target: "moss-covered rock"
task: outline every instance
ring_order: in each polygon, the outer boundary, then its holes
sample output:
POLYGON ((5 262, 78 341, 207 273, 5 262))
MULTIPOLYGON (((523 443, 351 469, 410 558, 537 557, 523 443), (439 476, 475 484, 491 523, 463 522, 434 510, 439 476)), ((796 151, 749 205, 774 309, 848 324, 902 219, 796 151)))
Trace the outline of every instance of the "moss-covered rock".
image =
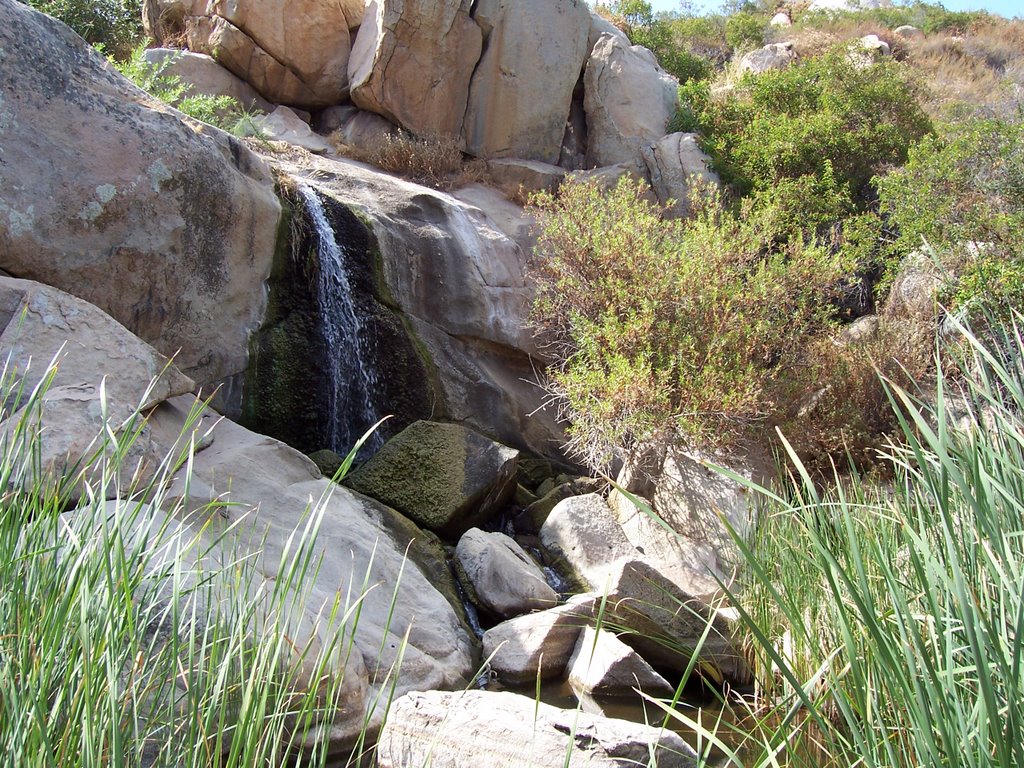
POLYGON ((518 452, 459 425, 417 421, 391 440, 372 458, 345 480, 346 485, 397 510, 422 526, 454 539, 470 528, 483 524, 507 503, 515 491, 518 452))

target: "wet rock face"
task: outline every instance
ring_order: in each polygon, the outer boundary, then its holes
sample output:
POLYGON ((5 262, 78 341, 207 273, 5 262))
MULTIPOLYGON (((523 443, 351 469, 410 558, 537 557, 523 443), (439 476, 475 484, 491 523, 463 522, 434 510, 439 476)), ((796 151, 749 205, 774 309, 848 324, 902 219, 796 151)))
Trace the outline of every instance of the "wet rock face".
POLYGON ((267 166, 234 138, 188 119, 150 98, 111 69, 106 61, 65 26, 12 0, 0 0, 0 189, 0 269, 66 289, 100 307, 163 354, 176 355, 177 365, 203 386, 243 371, 247 363, 247 336, 258 325, 264 309, 262 283, 269 271, 280 210, 267 166))
MULTIPOLYGON (((281 190, 287 206, 287 219, 281 230, 273 268, 268 282, 269 296, 266 317, 250 343, 250 365, 246 375, 241 420, 245 426, 273 436, 306 453, 329 446, 330 426, 326 420, 331 373, 327 368, 329 359, 315 288, 319 271, 317 234, 296 193, 281 190)), ((392 416, 377 430, 384 440, 431 412, 430 376, 401 321, 387 305, 379 284, 379 251, 374 236, 350 209, 328 198, 323 199, 325 211, 346 263, 356 311, 360 314, 367 348, 382 351, 373 357, 375 385, 371 397, 375 412, 392 416)), ((338 453, 346 454, 351 444, 337 446, 338 453)))

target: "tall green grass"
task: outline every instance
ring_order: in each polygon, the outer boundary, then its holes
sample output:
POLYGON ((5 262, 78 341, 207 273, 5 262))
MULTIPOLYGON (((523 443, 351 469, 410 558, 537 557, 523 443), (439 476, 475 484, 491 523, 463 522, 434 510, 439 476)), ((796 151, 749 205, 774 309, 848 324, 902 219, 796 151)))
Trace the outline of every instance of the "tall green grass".
POLYGON ((39 457, 40 413, 53 370, 30 392, 20 385, 18 372, 5 368, 0 377, 0 419, 8 420, 0 451, 0 764, 15 766, 226 766, 326 765, 331 724, 340 708, 354 704, 342 672, 355 649, 353 640, 363 595, 358 588, 317 609, 330 631, 312 639, 301 618, 319 562, 314 544, 325 503, 312 505, 287 543, 276 579, 262 578, 259 551, 243 550, 237 542, 252 538, 252 532, 218 523, 217 502, 194 510, 165 491, 172 476, 188 488, 200 406, 193 411, 177 448, 162 460, 154 480, 122 486, 120 468, 145 422, 139 415, 124 424, 104 424, 89 458, 69 470, 71 482, 56 485, 43 477, 39 457), (83 492, 73 510, 67 486, 83 492))
POLYGON ((1006 767, 1024 765, 1024 694, 1021 669, 1024 652, 1024 343, 1016 328, 996 341, 990 333, 984 341, 962 328, 968 358, 960 363, 956 389, 940 372, 935 390, 923 399, 893 388, 892 405, 902 425, 902 440, 882 458, 895 477, 891 483, 839 476, 830 488, 822 491, 790 450, 794 481, 785 494, 759 489, 772 503, 754 543, 741 543, 748 566, 748 585, 738 598, 756 666, 760 709, 773 712, 757 731, 767 748, 760 764, 826 762, 837 765, 1006 767), (796 742, 810 735, 818 742, 812 761, 796 742))

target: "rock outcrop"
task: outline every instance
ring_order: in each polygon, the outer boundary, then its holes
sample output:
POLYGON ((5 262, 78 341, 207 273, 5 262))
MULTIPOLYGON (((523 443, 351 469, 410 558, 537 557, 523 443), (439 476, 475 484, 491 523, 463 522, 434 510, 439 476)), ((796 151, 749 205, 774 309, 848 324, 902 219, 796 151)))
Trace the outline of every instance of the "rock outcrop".
POLYGON ((319 0, 261 0, 257 2, 242 2, 223 0, 193 0, 184 24, 190 50, 213 56, 217 61, 250 84, 271 102, 306 108, 322 107, 338 103, 348 96, 348 78, 347 69, 350 46, 349 27, 361 23, 361 9, 357 2, 323 2, 319 0))
POLYGON ((61 24, 12 0, 0 0, 0 189, 0 268, 15 276, 37 280, 72 292, 102 309, 165 355, 174 355, 177 365, 200 385, 208 385, 244 371, 247 364, 247 340, 264 313, 263 282, 269 273, 280 212, 268 167, 234 138, 183 116, 145 94, 115 72, 99 54, 61 24))
POLYGON ((468 765, 504 767, 519 766, 563 766, 567 768, 619 768, 626 765, 656 764, 662 768, 695 768, 698 758, 680 737, 671 731, 571 710, 562 710, 521 695, 504 692, 468 691, 460 693, 427 692, 410 694, 395 702, 376 748, 379 768, 403 768, 414 765, 430 765, 434 768, 463 768, 468 765))
POLYGON ((584 78, 584 101, 588 128, 587 162, 591 168, 626 163, 639 168, 641 147, 661 138, 678 105, 678 82, 658 66, 653 53, 641 46, 631 46, 620 37, 603 34, 595 45, 586 66, 584 78))
POLYGON ((482 32, 470 16, 471 0, 444 0, 437 2, 422 0, 371 0, 353 46, 348 68, 352 101, 361 108, 378 114, 420 136, 458 138, 462 136, 471 78, 482 51, 482 32))
POLYGON ((463 133, 467 152, 480 157, 514 157, 553 163, 558 161, 575 86, 588 52, 587 42, 591 21, 586 3, 580 0, 478 0, 473 9, 473 19, 482 30, 485 43, 484 52, 473 73, 463 133))

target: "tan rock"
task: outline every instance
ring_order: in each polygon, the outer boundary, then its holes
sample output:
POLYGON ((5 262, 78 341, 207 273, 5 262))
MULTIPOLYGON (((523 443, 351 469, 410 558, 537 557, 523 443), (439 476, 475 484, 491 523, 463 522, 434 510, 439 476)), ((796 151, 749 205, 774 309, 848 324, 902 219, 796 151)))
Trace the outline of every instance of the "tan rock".
POLYGON ((314 154, 330 154, 333 150, 332 146, 322 137, 312 131, 308 124, 304 121, 293 111, 287 107, 282 106, 275 109, 271 114, 254 119, 254 124, 265 134, 268 139, 285 142, 301 148, 314 154))
POLYGON ((268 167, 234 137, 188 119, 146 95, 115 72, 102 57, 58 23, 12 0, 0 0, 0 47, 4 52, 0 93, 0 268, 19 277, 34 279, 72 292, 103 310, 165 355, 174 355, 179 368, 203 386, 246 370, 248 334, 258 326, 264 311, 263 282, 269 273, 280 210, 268 167), (47 67, 38 66, 40 50, 47 50, 47 67))
POLYGON ((574 89, 588 52, 587 41, 591 22, 587 4, 579 0, 477 0, 473 9, 473 19, 483 31, 485 43, 484 52, 473 74, 463 132, 467 152, 480 157, 514 157, 553 163, 558 161, 574 89))
POLYGON ((220 63, 247 82, 271 102, 309 108, 323 107, 338 103, 348 96, 347 68, 350 40, 344 13, 340 6, 315 0, 261 0, 257 2, 225 2, 221 0, 207 0, 207 7, 201 6, 203 0, 196 0, 193 10, 202 13, 187 18, 187 38, 190 49, 213 56, 220 63))
POLYGON ((588 138, 587 161, 591 168, 625 163, 640 166, 640 147, 661 138, 678 105, 678 82, 659 67, 653 54, 645 48, 629 45, 620 38, 603 34, 595 46, 586 67, 584 78, 588 138))
POLYGON ((633 696, 637 690, 652 696, 671 696, 675 689, 631 648, 608 630, 587 626, 582 630, 573 654, 568 663, 568 680, 574 692, 594 695, 613 696, 633 696))
POLYGON ((461 138, 469 93, 470 80, 482 50, 482 35, 479 27, 470 17, 471 0, 444 0, 440 3, 427 0, 372 0, 367 6, 365 19, 354 42, 348 69, 352 101, 361 108, 379 114, 419 136, 461 138))
POLYGON ((540 191, 554 192, 566 175, 566 171, 558 166, 536 161, 510 158, 490 160, 486 166, 492 183, 510 198, 516 199, 522 202, 529 194, 540 191))

